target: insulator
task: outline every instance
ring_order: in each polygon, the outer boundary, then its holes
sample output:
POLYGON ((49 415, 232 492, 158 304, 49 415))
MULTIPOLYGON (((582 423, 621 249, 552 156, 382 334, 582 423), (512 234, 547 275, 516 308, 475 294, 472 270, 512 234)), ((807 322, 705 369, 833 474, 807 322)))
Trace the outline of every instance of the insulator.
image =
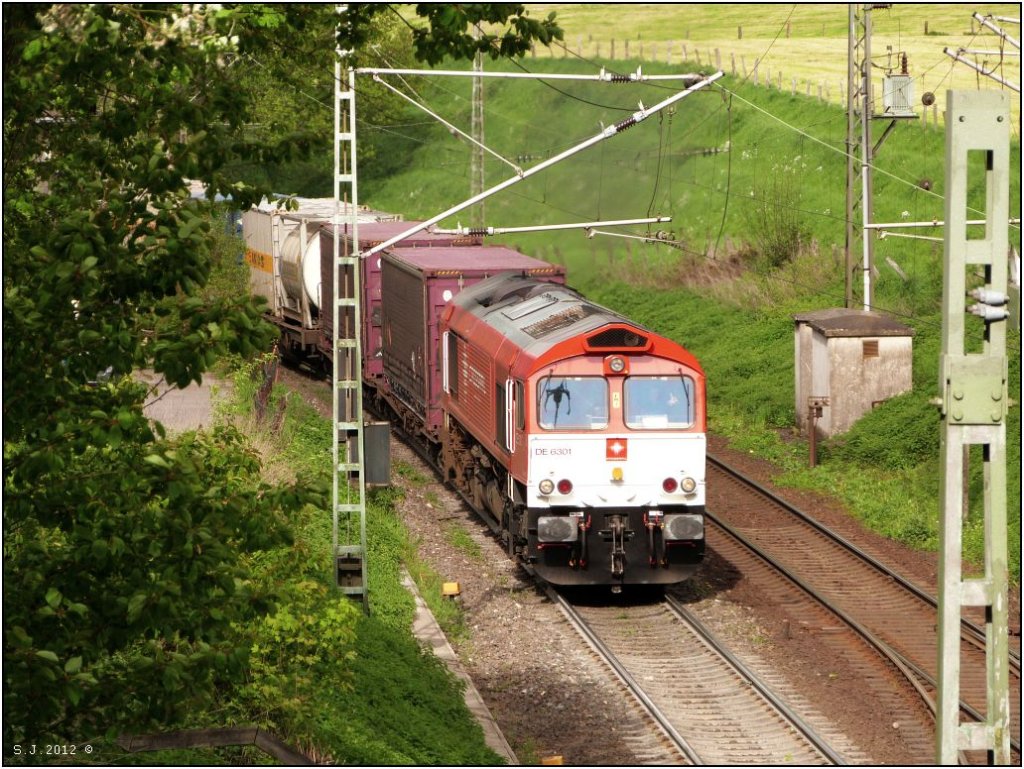
POLYGON ((609 82, 616 83, 625 83, 632 82, 630 76, 618 74, 612 74, 610 77, 609 82))
POLYGON ((1007 310, 986 304, 976 304, 968 308, 968 312, 980 317, 987 322, 991 322, 1005 320, 1008 316, 1007 310))
POLYGON ((635 125, 639 121, 634 117, 630 117, 620 122, 615 124, 615 129, 616 133, 622 132, 635 125))
POLYGON ((469 228, 465 230, 465 234, 469 236, 482 237, 488 234, 487 228, 469 228))
POLYGON ((977 288, 969 292, 969 296, 986 305, 997 306, 1005 305, 1008 300, 1008 296, 998 291, 991 289, 977 288))

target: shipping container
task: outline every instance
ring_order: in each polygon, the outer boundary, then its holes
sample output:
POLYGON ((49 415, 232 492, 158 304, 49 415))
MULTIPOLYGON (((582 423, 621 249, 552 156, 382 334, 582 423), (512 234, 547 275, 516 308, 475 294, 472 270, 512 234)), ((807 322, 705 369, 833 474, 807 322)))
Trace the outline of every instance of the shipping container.
POLYGON ((441 424, 440 398, 442 386, 440 343, 440 319, 445 307, 460 291, 493 275, 509 272, 530 275, 557 283, 565 283, 565 267, 548 263, 501 246, 478 246, 454 249, 440 247, 396 248, 384 254, 381 265, 381 275, 383 350, 382 360, 384 377, 391 393, 422 418, 426 437, 436 442, 441 424))
MULTIPOLYGON (((382 353, 381 276, 382 253, 361 260, 362 320, 363 376, 366 381, 378 381, 383 375, 382 353)), ((378 221, 358 224, 359 252, 364 252, 414 227, 418 221, 378 221)), ((394 247, 409 248, 434 247, 439 248, 457 246, 480 245, 480 237, 439 234, 423 230, 404 239, 394 247)), ((333 332, 333 314, 329 310, 333 296, 333 258, 321 258, 320 262, 321 278, 321 292, 324 308, 322 323, 325 343, 329 345, 333 332)), ((333 256, 334 242, 334 230, 328 223, 320 229, 320 253, 333 256)), ((352 249, 348 223, 340 227, 343 240, 339 245, 342 254, 350 253, 344 248, 352 249)), ((351 279, 346 276, 345 285, 351 286, 351 279)))

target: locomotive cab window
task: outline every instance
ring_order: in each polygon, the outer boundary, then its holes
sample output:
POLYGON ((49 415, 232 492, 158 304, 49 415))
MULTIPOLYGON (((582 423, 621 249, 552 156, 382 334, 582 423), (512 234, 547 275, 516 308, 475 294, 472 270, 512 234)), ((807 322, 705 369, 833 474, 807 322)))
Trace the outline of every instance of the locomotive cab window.
POLYGON ((551 430, 597 430, 605 428, 608 424, 609 415, 608 404, 609 392, 607 380, 602 377, 549 376, 539 380, 537 411, 540 428, 551 430))
POLYGON ((692 426, 695 418, 694 407, 694 382, 690 377, 677 376, 636 376, 627 378, 624 383, 624 402, 626 427, 633 429, 653 429, 686 428, 692 426))

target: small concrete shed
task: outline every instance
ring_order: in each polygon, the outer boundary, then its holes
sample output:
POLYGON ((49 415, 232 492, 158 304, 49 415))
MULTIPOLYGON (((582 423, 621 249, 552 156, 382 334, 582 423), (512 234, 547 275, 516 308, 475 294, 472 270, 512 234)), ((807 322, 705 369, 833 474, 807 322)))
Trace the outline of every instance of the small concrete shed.
POLYGON ((820 406, 816 419, 818 437, 825 437, 845 432, 865 413, 886 399, 910 390, 912 386, 912 329, 880 313, 841 308, 815 311, 795 315, 795 370, 796 422, 802 433, 808 433, 811 407, 820 406))

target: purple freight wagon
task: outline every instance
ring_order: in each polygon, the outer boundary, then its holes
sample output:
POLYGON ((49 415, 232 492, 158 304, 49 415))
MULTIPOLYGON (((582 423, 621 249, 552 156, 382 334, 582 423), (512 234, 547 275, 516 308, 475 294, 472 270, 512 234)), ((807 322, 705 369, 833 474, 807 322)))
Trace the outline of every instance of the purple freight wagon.
MULTIPOLYGON (((362 315, 363 380, 368 381, 379 380, 383 375, 381 328, 381 266, 382 254, 378 253, 361 261, 362 315)), ((333 313, 331 309, 333 298, 333 228, 329 223, 322 226, 320 250, 326 256, 320 261, 322 308, 321 326, 323 330, 321 345, 325 353, 329 354, 333 332, 333 313)), ((358 227, 360 250, 364 252, 415 226, 415 221, 390 221, 384 222, 360 223, 358 227)), ((402 248, 477 246, 481 241, 478 236, 443 234, 421 231, 397 243, 402 248)), ((342 235, 349 248, 353 245, 348 224, 341 226, 342 235)))

